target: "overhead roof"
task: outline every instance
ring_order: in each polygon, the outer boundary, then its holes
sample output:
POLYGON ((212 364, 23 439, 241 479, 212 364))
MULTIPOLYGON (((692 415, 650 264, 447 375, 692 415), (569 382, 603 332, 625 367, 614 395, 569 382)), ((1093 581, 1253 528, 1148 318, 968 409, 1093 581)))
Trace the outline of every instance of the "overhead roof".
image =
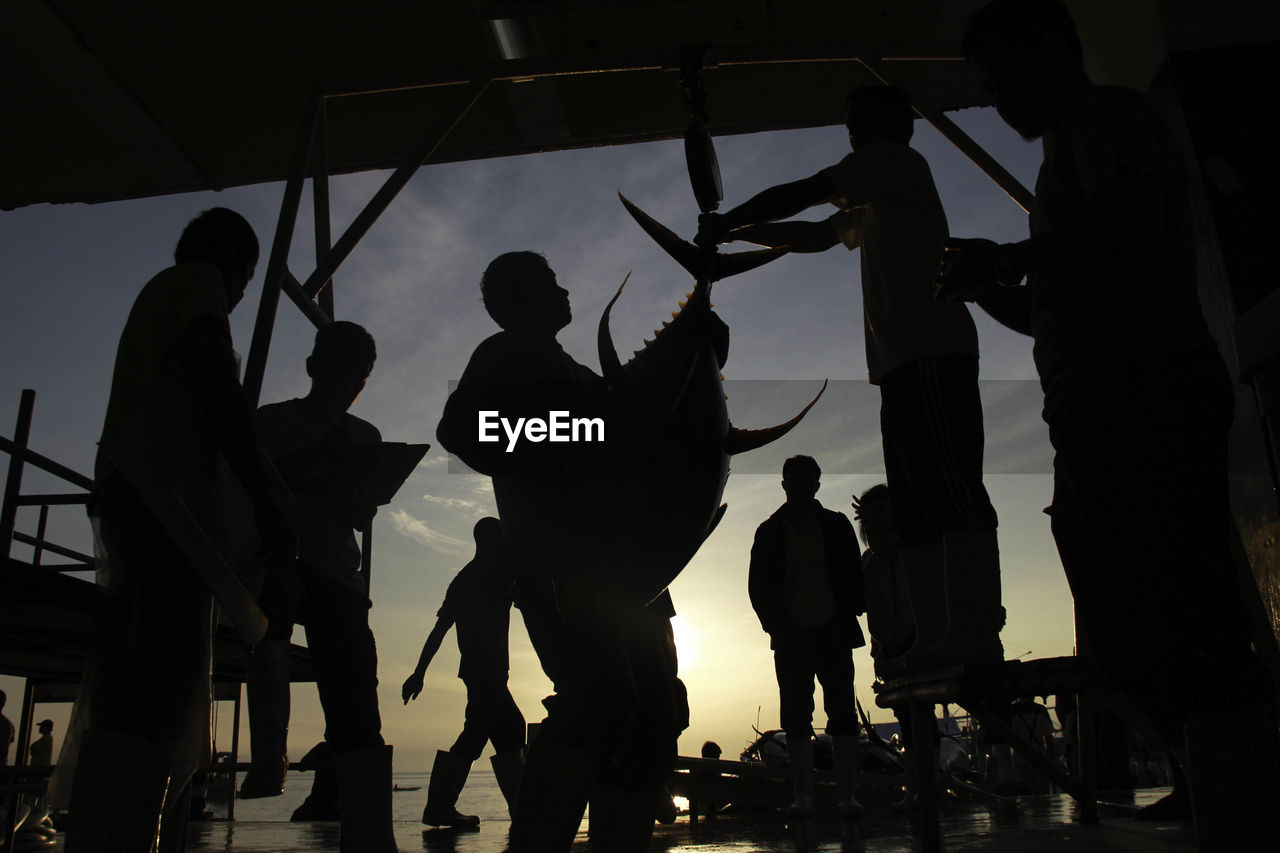
MULTIPOLYGON (((4 4, 0 57, 7 131, 0 135, 0 208, 46 202, 94 202, 284 179, 288 174, 309 96, 327 93, 330 172, 339 173, 393 166, 452 108, 469 81, 492 80, 431 157, 435 162, 674 137, 682 134, 690 118, 677 84, 682 47, 712 44, 704 75, 711 132, 718 134, 833 124, 841 121, 844 95, 852 86, 877 79, 856 59, 880 60, 886 73, 932 107, 950 110, 984 103, 958 54, 965 20, 984 0, 612 0, 432 0, 415 3, 232 3, 204 0, 103 3, 98 0, 33 0, 4 4)), ((1118 14, 1099 0, 1073 2, 1129 40, 1116 54, 1133 53, 1134 31, 1115 24, 1118 16, 1169 31, 1195 30, 1167 20, 1190 21, 1209 3, 1133 1, 1118 14)))

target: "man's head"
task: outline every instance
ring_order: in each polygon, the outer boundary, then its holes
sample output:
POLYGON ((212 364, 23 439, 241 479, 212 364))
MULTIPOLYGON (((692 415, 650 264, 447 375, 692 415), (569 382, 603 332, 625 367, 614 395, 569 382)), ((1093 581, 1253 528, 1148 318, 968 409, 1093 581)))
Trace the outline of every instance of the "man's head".
POLYGON ((568 291, 558 285, 555 274, 541 254, 529 251, 502 254, 489 264, 481 279, 482 298, 487 312, 505 330, 540 335, 554 335, 568 324, 572 317, 569 305, 568 291))
POLYGON ((477 552, 493 553, 500 550, 503 546, 503 528, 500 520, 495 517, 484 517, 477 521, 473 528, 473 536, 477 546, 477 552))
POLYGON ((307 375, 312 379, 311 397, 318 399, 333 411, 346 411, 362 391, 376 359, 376 347, 373 337, 360 325, 347 321, 334 321, 317 330, 311 355, 306 360, 307 375))
POLYGON ((966 30, 963 47, 965 56, 977 75, 980 88, 991 96, 999 113, 1006 123, 1026 139, 1033 139, 1055 131, 1074 97, 1090 83, 1084 69, 1081 44, 1072 18, 1060 0, 994 0, 973 15, 966 30))
POLYGON ((860 86, 849 93, 846 102, 846 122, 851 146, 856 150, 868 144, 883 142, 907 143, 912 138, 914 113, 908 95, 897 88, 885 86, 860 86))
POLYGON ((53 720, 45 719, 38 724, 38 730, 40 734, 45 735, 52 733, 54 726, 53 720))
POLYGON ((259 255, 259 244, 251 226, 240 214, 226 208, 217 207, 206 210, 188 223, 181 235, 175 250, 175 263, 180 264, 201 261, 212 263, 219 271, 227 286, 229 310, 234 308, 241 298, 255 271, 259 255))
POLYGON ((813 500, 819 488, 821 471, 815 458, 805 455, 796 455, 784 460, 782 472, 782 484, 788 504, 798 505, 807 503, 813 500))

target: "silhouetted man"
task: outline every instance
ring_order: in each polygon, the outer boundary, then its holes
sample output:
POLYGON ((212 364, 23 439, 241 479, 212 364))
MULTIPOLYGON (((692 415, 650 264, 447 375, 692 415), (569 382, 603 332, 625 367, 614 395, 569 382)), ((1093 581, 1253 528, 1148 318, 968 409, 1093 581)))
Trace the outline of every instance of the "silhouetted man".
MULTIPOLYGON (((7 717, 0 713, 0 767, 8 764, 10 746, 15 742, 15 729, 13 724, 7 717)), ((0 711, 2 712, 8 697, 4 691, 0 690, 0 711)))
POLYGON ((342 851, 396 851, 391 825, 391 747, 383 742, 377 696, 377 653, 367 614, 371 605, 355 532, 368 530, 377 507, 362 473, 370 458, 360 451, 382 440, 377 427, 347 411, 366 385, 376 359, 375 340, 361 325, 337 320, 319 329, 305 367, 312 384, 307 396, 261 406, 256 416, 263 445, 296 497, 300 525, 296 586, 281 584, 264 589, 263 605, 272 621, 267 638, 254 650, 249 685, 264 679, 260 694, 277 713, 274 721, 251 713, 254 760, 260 748, 281 775, 270 780, 276 793, 282 781, 289 705, 288 654, 293 622, 304 624, 326 726, 325 738, 337 754, 342 819, 341 846, 342 851))
POLYGON ((422 819, 424 824, 462 828, 479 824, 477 816, 460 814, 455 806, 466 780, 472 763, 479 758, 487 742, 493 742, 495 753, 491 761, 496 780, 513 814, 524 763, 525 721, 507 686, 509 665, 508 640, 513 577, 503 538, 501 521, 487 516, 474 525, 475 557, 462 568, 449 585, 436 622, 423 645, 416 668, 401 687, 404 704, 420 695, 426 670, 450 628, 456 625, 460 662, 458 677, 465 682, 467 697, 463 730, 449 751, 437 751, 422 819))
POLYGON ((948 235, 947 221, 926 159, 908 145, 913 132, 913 113, 907 94, 888 86, 863 86, 849 95, 847 125, 852 154, 810 177, 770 188, 723 214, 702 214, 698 243, 742 240, 804 252, 823 251, 840 243, 860 251, 866 357, 870 382, 880 387, 882 443, 893 514, 902 544, 900 552, 916 614, 917 632, 912 647, 897 651, 913 669, 964 663, 995 663, 1003 658, 999 635, 1003 622, 995 513, 983 484, 984 427, 978 384, 977 332, 966 308, 934 299, 935 258, 948 235), (840 210, 824 221, 776 221, 828 202, 840 210))
POLYGON ((132 444, 151 459, 197 518, 217 518, 230 504, 228 470, 251 496, 259 531, 282 561, 292 558, 292 535, 277 506, 254 430, 252 409, 240 385, 227 317, 255 272, 259 244, 249 224, 234 211, 214 207, 188 223, 175 249, 175 265, 152 277, 135 300, 119 342, 101 445, 97 456, 91 513, 99 518, 107 578, 98 613, 94 654, 85 672, 90 723, 78 755, 71 797, 67 851, 150 850, 163 814, 162 844, 178 844, 186 817, 178 803, 194 769, 209 760, 212 598, 182 549, 144 501, 129 472, 120 471, 110 449, 132 444))
POLYGON ((1229 544, 1234 533, 1228 498, 1227 435, 1233 412, 1232 385, 1202 316, 1197 295, 1195 246, 1187 184, 1180 154, 1161 118, 1142 95, 1126 88, 1091 85, 1072 17, 1057 0, 996 0, 974 15, 965 37, 965 55, 1005 121, 1027 139, 1043 138, 1045 153, 1030 219, 1030 240, 1000 246, 985 240, 952 241, 940 279, 946 294, 974 299, 1002 324, 1032 337, 1055 460, 1052 528, 1076 602, 1077 625, 1097 664, 1148 715, 1171 745, 1186 740, 1200 849, 1263 849, 1271 843, 1270 815, 1278 794, 1276 728, 1271 680, 1251 650, 1251 621, 1242 604, 1229 544))
POLYGON ((787 501, 757 529, 750 556, 749 597, 773 648, 780 699, 780 723, 787 736, 790 774, 796 796, 787 813, 811 816, 814 804, 812 713, 815 676, 822 687, 824 708, 828 718, 827 732, 831 735, 842 813, 853 818, 864 814, 856 795, 858 720, 855 700, 852 649, 866 644, 856 617, 865 610, 860 552, 852 525, 844 514, 823 508, 816 498, 820 483, 820 467, 812 457, 799 455, 784 461, 782 484, 787 501))
POLYGON ((53 751, 54 741, 52 735, 54 725, 52 720, 46 719, 37 724, 40 737, 31 743, 29 750, 29 764, 37 766, 53 765, 53 751))
POLYGON ((601 378, 566 355, 555 337, 572 319, 567 294, 541 254, 514 251, 497 257, 486 269, 480 284, 486 310, 503 330, 478 345, 447 404, 437 434, 441 443, 475 470, 491 476, 504 534, 517 574, 515 600, 544 670, 555 685, 555 695, 543 701, 549 713, 529 751, 512 822, 511 849, 516 853, 569 850, 589 797, 593 848, 623 851, 647 845, 663 780, 674 759, 675 739, 687 721, 687 702, 677 677, 669 617, 675 613, 665 592, 646 607, 627 604, 608 594, 608 579, 590 571, 591 559, 582 552, 583 480, 600 476, 600 457, 590 444, 480 440, 479 412, 491 412, 511 422, 560 410, 588 418, 602 411, 605 391, 601 378))

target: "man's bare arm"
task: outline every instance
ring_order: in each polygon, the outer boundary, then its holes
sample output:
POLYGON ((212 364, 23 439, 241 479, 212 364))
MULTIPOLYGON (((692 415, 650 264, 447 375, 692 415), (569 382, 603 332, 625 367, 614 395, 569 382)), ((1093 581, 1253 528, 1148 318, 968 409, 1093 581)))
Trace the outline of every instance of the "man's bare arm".
POLYGON ((834 201, 839 197, 839 190, 829 176, 820 172, 808 178, 768 188, 742 204, 722 214, 712 213, 699 216, 699 232, 695 240, 699 245, 712 245, 728 240, 733 230, 746 226, 786 219, 814 206, 834 201))
POLYGON ((763 223, 743 227, 732 232, 731 238, 736 241, 744 241, 767 247, 786 247, 790 252, 801 253, 814 253, 826 251, 836 245, 838 239, 829 222, 789 221, 785 222, 763 223))

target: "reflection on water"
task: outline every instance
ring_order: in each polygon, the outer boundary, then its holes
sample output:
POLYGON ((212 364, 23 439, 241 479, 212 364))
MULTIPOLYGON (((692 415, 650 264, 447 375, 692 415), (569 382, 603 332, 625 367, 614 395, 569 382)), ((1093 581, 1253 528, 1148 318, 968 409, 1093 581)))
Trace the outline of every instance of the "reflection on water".
MULTIPOLYGON (((1103 822, 1098 828, 1077 825, 1077 808, 1067 796, 1020 797, 1016 811, 995 812, 981 803, 949 801, 944 808, 943 827, 947 851, 997 851, 1047 853, 1063 850, 1194 851, 1193 837, 1186 827, 1138 825, 1121 809, 1101 809, 1103 822)), ((778 814, 728 815, 691 824, 684 816, 671 826, 656 826, 650 852, 668 853, 917 853, 911 819, 874 806, 868 818, 858 821, 843 821, 833 816, 788 823, 778 814)), ((337 850, 339 838, 337 823, 288 824, 288 816, 307 794, 311 780, 310 774, 291 774, 285 796, 236 802, 237 822, 222 821, 193 824, 188 850, 192 853, 296 853, 337 850)), ((492 774, 476 767, 457 805, 462 812, 481 815, 480 831, 456 832, 424 828, 419 821, 427 790, 427 774, 397 774, 396 781, 402 787, 418 785, 421 790, 392 793, 396 835, 400 850, 430 853, 500 853, 505 850, 510 819, 492 774)), ((588 853, 587 815, 574 846, 575 853, 588 853)), ((1138 794, 1137 804, 1154 801, 1168 789, 1153 789, 1138 794)))

